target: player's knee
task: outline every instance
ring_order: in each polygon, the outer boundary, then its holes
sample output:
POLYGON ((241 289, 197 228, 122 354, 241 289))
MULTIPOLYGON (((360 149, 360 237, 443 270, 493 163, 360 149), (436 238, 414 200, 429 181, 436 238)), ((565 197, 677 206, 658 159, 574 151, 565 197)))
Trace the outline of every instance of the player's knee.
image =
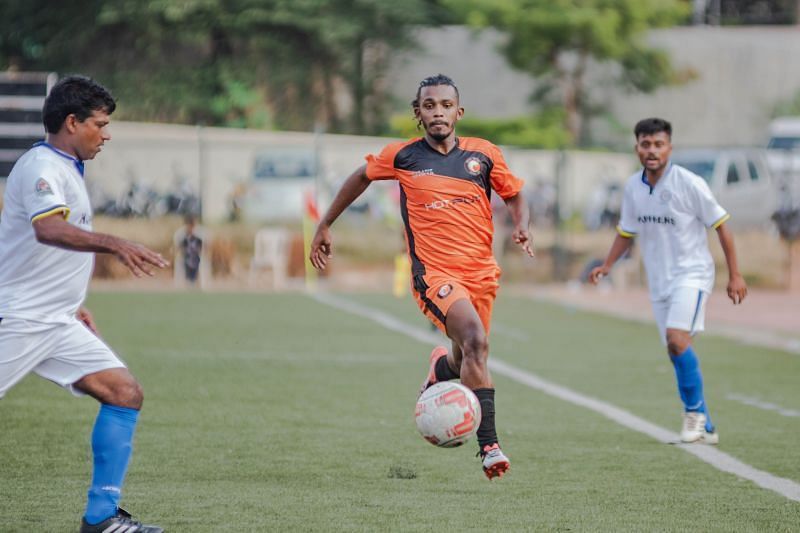
POLYGON ((109 403, 120 406, 140 410, 143 403, 143 391, 141 385, 132 377, 117 385, 112 392, 112 397, 109 403))
POLYGON ((671 355, 679 355, 685 352, 691 343, 691 337, 688 333, 680 331, 667 332, 667 346, 668 350, 671 355))
POLYGON ((463 355, 466 358, 480 361, 485 360, 488 355, 488 340, 485 334, 477 328, 475 328, 464 338, 463 355))

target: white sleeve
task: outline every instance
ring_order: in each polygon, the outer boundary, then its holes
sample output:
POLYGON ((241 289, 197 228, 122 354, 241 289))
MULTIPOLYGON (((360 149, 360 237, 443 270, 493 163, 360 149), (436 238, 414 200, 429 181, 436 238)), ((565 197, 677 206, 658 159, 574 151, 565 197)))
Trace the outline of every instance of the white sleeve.
POLYGON ((624 237, 631 238, 640 232, 640 225, 635 210, 635 203, 633 197, 633 192, 628 182, 625 187, 621 210, 620 220, 617 229, 618 233, 624 237))
POLYGON ((57 172, 42 166, 35 166, 25 172, 21 180, 23 206, 31 222, 60 212, 64 219, 68 218, 70 211, 64 195, 63 177, 57 172))
POLYGON ((696 215, 706 227, 716 228, 731 217, 727 212, 715 199, 707 183, 702 178, 694 177, 690 182, 692 192, 689 196, 692 202, 692 206, 696 215))

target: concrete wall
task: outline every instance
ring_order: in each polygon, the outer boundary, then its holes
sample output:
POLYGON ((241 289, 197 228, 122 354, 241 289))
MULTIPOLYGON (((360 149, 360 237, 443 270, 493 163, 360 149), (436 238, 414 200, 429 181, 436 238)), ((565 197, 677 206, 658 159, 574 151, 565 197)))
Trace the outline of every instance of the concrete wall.
MULTIPOLYGON (((698 78, 684 85, 663 88, 651 95, 628 93, 606 83, 608 66, 595 65, 589 86, 593 88, 592 98, 606 103, 622 128, 613 129, 599 121, 595 121, 595 139, 603 145, 632 146, 632 126, 640 118, 659 115, 671 120, 676 128, 676 146, 701 146, 762 145, 766 142, 766 127, 776 103, 792 98, 800 89, 800 32, 797 27, 718 27, 692 26, 651 31, 646 38, 649 43, 668 52, 677 68, 696 71, 698 78)), ((491 30, 476 33, 466 28, 454 26, 441 29, 421 29, 417 35, 422 49, 397 57, 389 79, 395 97, 402 102, 411 101, 420 79, 439 72, 452 76, 461 90, 463 104, 468 114, 487 118, 520 116, 530 111, 529 98, 535 87, 535 81, 526 74, 512 69, 498 50, 503 35, 491 30)))
MULTIPOLYGON (((202 191, 204 217, 208 220, 223 220, 229 215, 233 193, 238 184, 248 182, 252 176, 255 157, 262 151, 301 146, 317 152, 319 160, 319 176, 323 191, 320 198, 323 209, 341 181, 363 162, 366 154, 379 152, 382 147, 393 139, 386 138, 282 132, 266 132, 247 130, 120 122, 113 122, 112 139, 96 159, 87 163, 87 182, 97 197, 117 197, 127 191, 133 181, 164 193, 174 189, 184 180, 194 191, 202 191)), ((566 155, 562 200, 567 213, 584 205, 597 184, 625 179, 635 168, 636 163, 630 154, 571 152, 566 155)), ((509 149, 506 154, 510 168, 532 186, 538 182, 554 182, 558 153, 549 151, 509 149)), ((390 186, 386 184, 375 184, 377 188, 390 186)))
POLYGON ((675 146, 712 146, 749 145, 766 146, 768 124, 776 104, 793 98, 800 90, 800 32, 797 27, 746 27, 730 28, 708 27, 686 27, 652 32, 649 39, 652 44, 667 50, 678 68, 690 68, 698 72, 699 78, 681 86, 663 88, 651 95, 614 95, 610 100, 613 114, 624 124, 634 124, 640 117, 660 115, 671 119, 675 125, 675 146))

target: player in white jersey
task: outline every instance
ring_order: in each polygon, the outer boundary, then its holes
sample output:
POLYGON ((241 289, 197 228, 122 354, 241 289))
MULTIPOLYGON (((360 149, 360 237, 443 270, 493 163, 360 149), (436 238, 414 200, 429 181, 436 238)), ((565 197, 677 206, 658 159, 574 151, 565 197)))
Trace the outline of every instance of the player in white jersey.
POLYGON ((136 243, 92 231, 92 211, 83 178, 84 161, 94 158, 110 137, 107 127, 116 102, 106 89, 89 78, 74 75, 57 82, 44 102, 43 117, 47 140, 36 144, 17 161, 7 180, 0 222, 0 397, 31 371, 70 390, 76 395, 89 394, 102 404, 92 432, 93 472, 86 511, 81 523, 81 532, 124 531, 131 533, 161 533, 161 527, 141 525, 117 506, 131 453, 133 434, 144 396, 140 385, 113 351, 98 336, 92 316, 83 306, 96 252, 113 254, 137 276, 152 274, 152 268, 168 266, 160 255, 136 243))
POLYGON ((739 271, 733 236, 725 223, 730 216, 716 201, 704 180, 686 169, 670 163, 672 129, 670 123, 662 119, 652 118, 640 121, 635 128, 636 152, 644 169, 629 178, 626 184, 618 233, 603 265, 592 269, 589 280, 595 284, 608 273, 613 265, 630 247, 634 237, 638 237, 646 270, 652 306, 661 337, 675 370, 679 395, 684 405, 684 414, 681 436, 683 442, 718 443, 719 436, 709 416, 703 392, 703 380, 697 356, 692 346, 692 335, 704 329, 705 304, 714 284, 715 267, 708 248, 707 228, 716 229, 725 256, 729 274, 727 293, 734 304, 741 304, 747 293, 747 287, 739 271))

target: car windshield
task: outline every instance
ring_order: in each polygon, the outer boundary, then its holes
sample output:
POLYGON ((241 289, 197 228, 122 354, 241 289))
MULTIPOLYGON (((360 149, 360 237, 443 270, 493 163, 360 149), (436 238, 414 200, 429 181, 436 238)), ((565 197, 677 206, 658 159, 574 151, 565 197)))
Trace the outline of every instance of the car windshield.
POLYGON ((304 178, 309 179, 314 177, 314 154, 312 151, 304 152, 293 152, 286 150, 277 150, 275 151, 265 151, 256 158, 253 174, 255 179, 260 180, 295 178, 304 178))
POLYGON ((783 150, 794 150, 800 148, 800 137, 772 137, 768 144, 768 149, 783 150))
POLYGON ((710 160, 685 160, 675 159, 673 162, 683 167, 700 176, 709 184, 713 175, 714 167, 714 161, 710 160))

